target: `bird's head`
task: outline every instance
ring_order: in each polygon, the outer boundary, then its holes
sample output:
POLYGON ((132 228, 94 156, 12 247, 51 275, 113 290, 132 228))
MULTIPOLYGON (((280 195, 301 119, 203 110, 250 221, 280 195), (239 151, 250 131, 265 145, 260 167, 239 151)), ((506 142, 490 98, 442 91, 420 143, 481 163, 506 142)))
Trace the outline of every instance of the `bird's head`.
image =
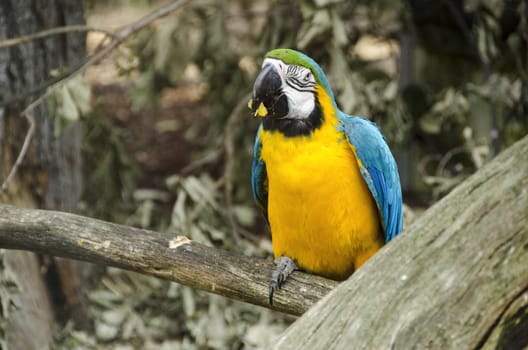
POLYGON ((310 133, 321 125, 323 120, 323 114, 321 110, 321 99, 324 98, 324 103, 329 104, 335 109, 336 108, 332 92, 325 74, 315 61, 303 53, 289 49, 276 49, 267 53, 262 65, 262 69, 255 81, 252 94, 252 98, 247 106, 252 110, 253 115, 264 118, 263 125, 265 129, 277 129, 288 136, 310 133))

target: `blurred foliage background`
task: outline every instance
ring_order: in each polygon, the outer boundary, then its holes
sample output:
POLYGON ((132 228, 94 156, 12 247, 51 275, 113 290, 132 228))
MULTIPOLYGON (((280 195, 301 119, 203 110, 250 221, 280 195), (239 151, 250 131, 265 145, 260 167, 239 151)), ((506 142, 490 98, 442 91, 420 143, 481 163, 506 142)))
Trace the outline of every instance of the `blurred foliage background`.
MULTIPOLYGON (((326 71, 340 106, 345 112, 370 118, 380 125, 398 161, 406 205, 415 208, 426 207, 466 178, 504 148, 528 132, 528 4, 520 0, 408 1, 281 0, 233 1, 194 0, 176 14, 156 22, 126 42, 109 61, 88 71, 87 80, 93 93, 73 101, 84 116, 85 193, 80 208, 87 215, 166 232, 180 232, 200 242, 251 255, 271 257, 271 247, 263 218, 252 202, 249 182, 252 147, 258 122, 250 118, 246 106, 253 83, 265 53, 275 47, 288 47, 302 50, 319 62, 326 71), (91 98, 90 112, 86 112, 86 98, 91 98)), ((78 331, 69 322, 57 332, 57 339, 63 348, 158 348, 187 349, 262 348, 293 319, 263 309, 228 300, 163 281, 114 269, 92 271, 88 293, 94 331, 78 331)), ((126 24, 164 1, 85 0, 87 23, 108 28, 126 24)), ((96 46, 99 38, 91 34, 87 45, 96 46)), ((407 224, 412 220, 413 209, 406 210, 407 224)))

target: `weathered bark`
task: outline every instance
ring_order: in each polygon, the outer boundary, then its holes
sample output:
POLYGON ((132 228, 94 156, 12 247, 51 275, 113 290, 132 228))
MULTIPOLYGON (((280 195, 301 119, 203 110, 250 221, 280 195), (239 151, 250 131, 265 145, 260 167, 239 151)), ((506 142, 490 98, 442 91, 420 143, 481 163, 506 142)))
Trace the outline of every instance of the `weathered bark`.
MULTIPOLYGON (((0 205, 0 248, 21 249, 113 266, 148 274, 228 297, 263 306, 270 307, 268 291, 270 274, 274 266, 270 260, 252 258, 233 254, 229 252, 205 246, 190 240, 184 236, 154 232, 110 223, 81 216, 58 212, 26 209, 0 205)), ((296 315, 300 315, 335 286, 337 282, 299 272, 290 277, 287 284, 274 296, 273 309, 296 315)))
MULTIPOLYGON (((27 127, 26 121, 19 114, 28 98, 17 100, 17 97, 27 97, 27 92, 37 89, 45 89, 46 83, 52 78, 53 70, 70 68, 85 58, 85 37, 82 32, 59 35, 9 48, 0 52, 0 106, 5 101, 16 101, 5 108, 0 108, 0 132, 1 180, 5 178, 21 147, 27 127)), ((12 187, 0 197, 2 201, 12 201, 20 195, 17 191, 28 192, 39 207, 68 211, 74 208, 79 198, 81 189, 80 142, 81 131, 79 123, 65 129, 59 137, 55 137, 53 116, 50 116, 45 103, 36 109, 34 114, 37 126, 32 148, 27 156, 16 180, 12 187)), ((36 0, 2 0, 0 4, 0 40, 19 36, 59 26, 84 23, 82 6, 77 2, 52 0, 44 2, 36 0)))
POLYGON ((478 349, 483 348, 520 349, 528 346, 528 135, 476 173, 430 209, 399 237, 385 247, 346 281, 337 287, 294 323, 281 337, 274 348, 284 349, 478 349))
POLYGON ((37 255, 29 252, 19 251, 6 251, 0 254, 4 264, 2 268, 2 286, 4 290, 1 296, 2 303, 8 303, 14 307, 1 316, 5 321, 5 349, 41 349, 52 340, 54 324, 54 315, 49 299, 48 290, 42 280, 41 265, 37 255))
MULTIPOLYGON (((84 58, 85 36, 81 32, 64 35, 59 35, 0 50, 0 183, 6 178, 21 148, 28 126, 20 112, 30 100, 45 90, 47 81, 51 78, 54 70, 70 68, 84 58)), ((34 111, 36 130, 28 153, 7 191, 0 193, 0 201, 30 207, 41 207, 69 211, 74 209, 81 191, 81 178, 80 149, 81 131, 79 123, 67 129, 58 137, 54 136, 53 119, 44 103, 34 111)), ((4 307, 1 311, 0 340, 10 349, 37 349, 45 347, 51 341, 53 313, 37 256, 26 252, 8 251, 0 257, 0 301, 4 307), (6 275, 17 281, 18 287, 4 288, 6 275)), ((9 38, 13 38, 51 28, 84 22, 81 2, 57 0, 1 0, 0 5, 0 41, 9 38)))

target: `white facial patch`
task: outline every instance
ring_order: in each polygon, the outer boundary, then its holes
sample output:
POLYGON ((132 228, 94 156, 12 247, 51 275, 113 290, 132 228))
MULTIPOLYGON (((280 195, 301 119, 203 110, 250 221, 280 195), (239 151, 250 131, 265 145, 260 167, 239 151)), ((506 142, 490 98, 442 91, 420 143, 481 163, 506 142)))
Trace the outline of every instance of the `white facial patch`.
POLYGON ((283 94, 288 98, 288 114, 281 119, 304 119, 309 117, 315 107, 315 79, 309 69, 301 66, 291 65, 287 65, 279 59, 267 58, 263 61, 263 67, 269 64, 273 65, 281 77, 283 94))

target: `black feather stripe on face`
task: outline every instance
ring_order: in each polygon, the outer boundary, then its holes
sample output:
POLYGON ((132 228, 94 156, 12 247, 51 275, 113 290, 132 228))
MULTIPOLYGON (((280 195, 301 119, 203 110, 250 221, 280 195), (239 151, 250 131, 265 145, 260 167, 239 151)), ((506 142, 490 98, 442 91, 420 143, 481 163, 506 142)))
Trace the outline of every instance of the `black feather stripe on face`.
POLYGON ((315 83, 309 83, 303 82, 295 78, 290 77, 287 81, 286 79, 286 84, 294 89, 298 91, 311 92, 313 92, 315 87, 315 83))
POLYGON ((314 94, 315 107, 307 118, 299 119, 275 118, 265 118, 263 121, 263 129, 270 131, 278 131, 287 137, 304 136, 309 136, 312 132, 321 127, 324 118, 318 101, 314 94))

